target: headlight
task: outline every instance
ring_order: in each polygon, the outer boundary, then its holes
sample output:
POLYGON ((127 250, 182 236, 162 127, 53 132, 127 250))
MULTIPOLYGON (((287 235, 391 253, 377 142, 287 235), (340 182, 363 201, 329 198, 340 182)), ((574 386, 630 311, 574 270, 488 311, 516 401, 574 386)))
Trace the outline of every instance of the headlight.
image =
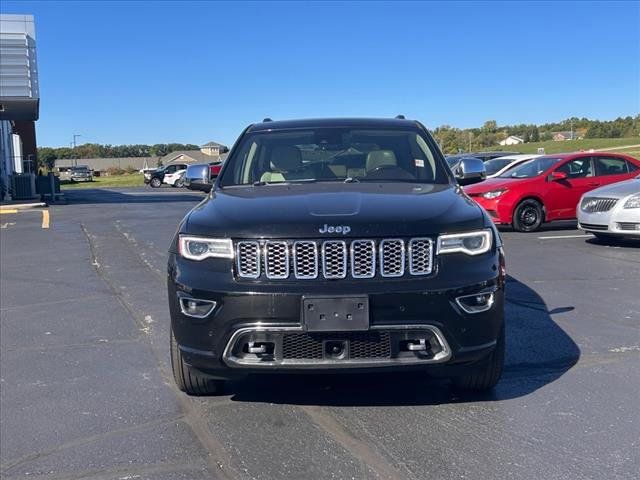
POLYGON ((484 230, 480 231, 470 232, 455 234, 441 235, 438 240, 437 254, 443 254, 460 252, 470 255, 478 255, 489 251, 492 245, 492 234, 491 230, 484 230))
POLYGON ((481 196, 486 199, 493 199, 498 197, 505 193, 508 190, 504 189, 499 189, 501 190, 496 190, 483 193, 481 196))
POLYGON ((633 195, 629 198, 627 200, 623 206, 624 209, 640 208, 640 194, 637 194, 633 195))
POLYGON ((220 258, 233 258, 233 249, 231 239, 215 238, 209 238, 180 235, 179 240, 179 252, 182 257, 192 260, 199 261, 209 257, 220 258))

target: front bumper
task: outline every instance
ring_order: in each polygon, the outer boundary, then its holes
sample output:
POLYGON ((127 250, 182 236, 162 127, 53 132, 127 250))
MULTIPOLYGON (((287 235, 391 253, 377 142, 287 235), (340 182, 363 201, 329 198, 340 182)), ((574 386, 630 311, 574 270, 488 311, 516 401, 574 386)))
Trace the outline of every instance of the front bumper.
POLYGON ((623 236, 635 237, 640 237, 640 209, 625 209, 618 205, 611 210, 606 212, 584 212, 578 207, 577 214, 580 229, 593 233, 604 233, 623 236))
POLYGON ((493 199, 486 199, 481 196, 471 196, 472 199, 486 211, 488 215, 495 224, 507 225, 512 223, 513 207, 510 202, 505 199, 504 195, 493 199))
POLYGON ((172 327, 177 342, 187 363, 218 378, 230 378, 256 372, 337 371, 425 368, 436 374, 453 375, 457 368, 480 363, 493 351, 504 322, 504 280, 500 264, 500 253, 496 251, 473 258, 460 254, 439 260, 438 273, 428 278, 369 280, 263 282, 239 281, 235 279, 228 263, 221 259, 210 259, 197 263, 170 254, 168 290, 172 327), (369 329, 364 332, 307 332, 302 321, 302 299, 306 296, 360 296, 367 295, 369 306, 369 329), (179 297, 216 301, 216 307, 206 318, 198 319, 185 315, 180 308, 179 297), (489 292, 493 294, 490 308, 478 313, 466 313, 456 301, 458 297, 489 292), (247 347, 258 348, 266 344, 273 345, 267 356, 250 355, 247 347), (327 347, 333 347, 336 341, 345 351, 334 357, 327 347), (298 353, 301 349, 315 353, 308 358, 298 353))

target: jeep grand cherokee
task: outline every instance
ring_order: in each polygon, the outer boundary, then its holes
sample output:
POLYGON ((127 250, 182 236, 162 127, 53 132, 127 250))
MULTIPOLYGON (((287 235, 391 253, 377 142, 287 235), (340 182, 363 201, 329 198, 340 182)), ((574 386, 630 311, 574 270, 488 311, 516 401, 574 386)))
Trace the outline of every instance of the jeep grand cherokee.
MULTIPOLYGON (((464 194, 431 135, 419 122, 402 119, 330 119, 326 120, 267 121, 249 126, 236 142, 209 196, 183 218, 170 248, 168 292, 171 318, 171 357, 176 384, 189 394, 210 394, 219 391, 224 381, 251 373, 284 372, 348 372, 419 369, 428 374, 451 377, 458 387, 481 390, 495 386, 501 374, 504 356, 504 259, 499 235, 485 212, 464 194)), ((482 179, 484 172, 481 160, 467 159, 456 169, 461 184, 482 179)))

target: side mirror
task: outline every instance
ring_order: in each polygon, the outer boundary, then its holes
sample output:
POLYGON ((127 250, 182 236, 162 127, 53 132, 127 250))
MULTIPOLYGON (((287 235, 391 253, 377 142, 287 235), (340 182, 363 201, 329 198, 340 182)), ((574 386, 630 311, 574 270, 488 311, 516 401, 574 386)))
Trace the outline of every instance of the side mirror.
POLYGON ((553 181, 560 181, 565 180, 569 177, 568 176, 565 172, 557 171, 553 171, 550 176, 550 180, 553 181))
POLYGON ((185 186, 191 190, 195 190, 210 191, 212 183, 209 164, 195 164, 193 165, 189 165, 185 173, 185 186))
POLYGON ((454 175, 459 185, 467 185, 480 182, 486 179, 486 172, 484 164, 482 160, 475 158, 464 158, 454 167, 454 175))

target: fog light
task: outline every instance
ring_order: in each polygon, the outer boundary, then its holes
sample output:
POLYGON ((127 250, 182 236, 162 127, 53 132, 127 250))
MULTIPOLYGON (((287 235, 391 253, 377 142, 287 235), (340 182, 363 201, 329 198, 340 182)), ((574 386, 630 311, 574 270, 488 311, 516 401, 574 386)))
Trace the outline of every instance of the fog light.
POLYGON ((489 310, 493 304, 494 300, 494 292, 485 292, 476 294, 457 297, 456 302, 461 309, 467 313, 480 313, 489 310))
POLYGON ((184 315, 195 318, 206 318, 213 310, 217 305, 216 301, 197 299, 186 297, 180 297, 179 300, 181 311, 184 315))

